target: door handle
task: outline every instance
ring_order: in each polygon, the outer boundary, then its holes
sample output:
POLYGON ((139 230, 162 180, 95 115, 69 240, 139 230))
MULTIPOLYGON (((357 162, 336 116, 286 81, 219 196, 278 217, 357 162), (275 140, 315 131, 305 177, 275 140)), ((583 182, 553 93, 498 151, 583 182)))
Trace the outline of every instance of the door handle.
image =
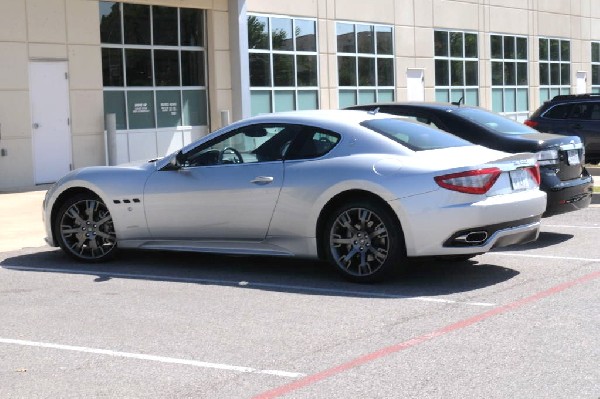
POLYGON ((32 125, 34 129, 38 129, 40 127, 39 123, 33 123, 33 125, 32 125))
POLYGON ((251 179, 251 183, 258 184, 262 185, 272 183, 274 180, 274 178, 269 176, 258 176, 252 180, 251 179))

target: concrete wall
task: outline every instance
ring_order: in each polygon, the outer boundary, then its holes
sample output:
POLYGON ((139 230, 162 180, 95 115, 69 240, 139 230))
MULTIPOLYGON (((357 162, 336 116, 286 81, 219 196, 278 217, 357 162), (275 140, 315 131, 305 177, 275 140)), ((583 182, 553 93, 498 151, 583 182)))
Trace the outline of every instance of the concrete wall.
POLYGON ((423 68, 425 72, 425 100, 435 101, 433 38, 435 28, 479 32, 480 76, 480 106, 491 108, 491 83, 489 43, 490 34, 509 34, 529 36, 529 52, 530 110, 534 110, 539 106, 538 37, 571 39, 571 83, 574 91, 577 71, 588 71, 588 92, 591 81, 590 50, 590 40, 600 41, 600 8, 592 6, 593 0, 376 0, 368 2, 361 0, 311 0, 299 2, 295 0, 248 0, 248 12, 318 18, 320 64, 321 106, 325 108, 337 108, 337 71, 335 25, 336 21, 346 21, 376 23, 393 25, 395 29, 396 73, 396 94, 399 101, 407 99, 406 68, 423 68))
MULTIPOLYGON (((32 156, 32 127, 28 69, 29 63, 36 60, 59 60, 68 62, 72 147, 72 164, 74 168, 105 164, 103 95, 98 0, 2 0, 0 4, 0 94, 0 148, 7 154, 0 157, 0 191, 34 185, 34 168, 32 156)), ((229 47, 227 32, 227 0, 161 0, 149 1, 139 0, 135 3, 183 7, 193 7, 207 10, 208 33, 209 95, 211 110, 210 119, 215 123, 220 122, 219 109, 231 109, 231 74, 224 66, 228 65, 229 47)))
MULTIPOLYGON (((322 108, 336 108, 338 104, 335 22, 348 21, 389 24, 395 26, 396 72, 397 100, 406 100, 406 68, 423 68, 425 72, 425 100, 434 100, 433 31, 438 28, 479 32, 480 68, 480 104, 491 109, 489 58, 489 33, 525 35, 529 37, 530 71, 530 110, 539 106, 538 86, 538 37, 571 39, 571 81, 574 89, 576 71, 588 71, 588 89, 591 82, 590 40, 600 41, 600 7, 593 7, 593 0, 370 0, 247 0, 247 12, 316 18, 319 38, 320 102, 322 108)), ((28 68, 29 63, 38 59, 68 61, 73 167, 105 164, 102 79, 98 5, 98 0, 2 0, 0 6, 0 147, 7 154, 0 157, 0 190, 33 185, 32 128, 28 68)), ((232 109, 232 78, 229 30, 228 0, 136 0, 130 2, 178 7, 195 7, 207 10, 207 54, 210 115, 209 131, 221 127, 220 112, 232 109)))

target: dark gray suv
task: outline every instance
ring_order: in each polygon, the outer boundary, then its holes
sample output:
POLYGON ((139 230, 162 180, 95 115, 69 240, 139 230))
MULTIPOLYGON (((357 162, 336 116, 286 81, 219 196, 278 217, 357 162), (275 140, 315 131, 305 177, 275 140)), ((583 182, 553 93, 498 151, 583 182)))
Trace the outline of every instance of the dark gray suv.
POLYGON ((585 147, 585 158, 588 163, 596 163, 600 162, 600 94, 581 94, 579 95, 559 95, 546 102, 532 114, 530 118, 525 121, 525 124, 541 132, 553 133, 572 136, 579 136, 585 147))

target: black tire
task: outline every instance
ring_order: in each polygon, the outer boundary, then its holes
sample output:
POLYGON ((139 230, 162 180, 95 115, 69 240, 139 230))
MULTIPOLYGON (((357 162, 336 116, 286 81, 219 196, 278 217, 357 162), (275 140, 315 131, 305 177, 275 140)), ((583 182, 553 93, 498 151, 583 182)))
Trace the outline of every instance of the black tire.
POLYGON ((79 261, 96 263, 108 260, 114 256, 117 248, 116 236, 111 215, 105 204, 96 195, 83 193, 70 198, 61 206, 56 215, 53 228, 58 244, 65 253, 79 261))
POLYGON ((345 278, 354 282, 367 283, 380 281, 389 276, 392 271, 399 271, 407 267, 404 238, 401 227, 392 211, 387 207, 372 200, 354 200, 337 207, 327 216, 324 230, 321 237, 323 248, 326 253, 327 259, 345 278))

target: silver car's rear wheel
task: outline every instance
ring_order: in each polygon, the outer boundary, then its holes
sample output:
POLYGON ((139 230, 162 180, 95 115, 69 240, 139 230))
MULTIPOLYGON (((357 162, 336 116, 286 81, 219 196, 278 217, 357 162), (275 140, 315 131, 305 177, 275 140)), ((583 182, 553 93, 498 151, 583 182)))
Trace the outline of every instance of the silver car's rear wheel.
POLYGON ((82 194, 74 197, 67 201, 60 209, 55 220, 55 231, 60 246, 66 253, 79 260, 90 262, 96 262, 106 260, 112 256, 116 248, 116 236, 111 215, 105 204, 99 199, 91 195, 82 194))
POLYGON ((383 206, 367 201, 358 201, 337 208, 330 216, 327 228, 328 237, 327 241, 328 255, 330 260, 345 277, 356 282, 370 282, 380 280, 384 277, 396 266, 401 266, 404 254, 403 236, 400 227, 391 212, 383 206))

